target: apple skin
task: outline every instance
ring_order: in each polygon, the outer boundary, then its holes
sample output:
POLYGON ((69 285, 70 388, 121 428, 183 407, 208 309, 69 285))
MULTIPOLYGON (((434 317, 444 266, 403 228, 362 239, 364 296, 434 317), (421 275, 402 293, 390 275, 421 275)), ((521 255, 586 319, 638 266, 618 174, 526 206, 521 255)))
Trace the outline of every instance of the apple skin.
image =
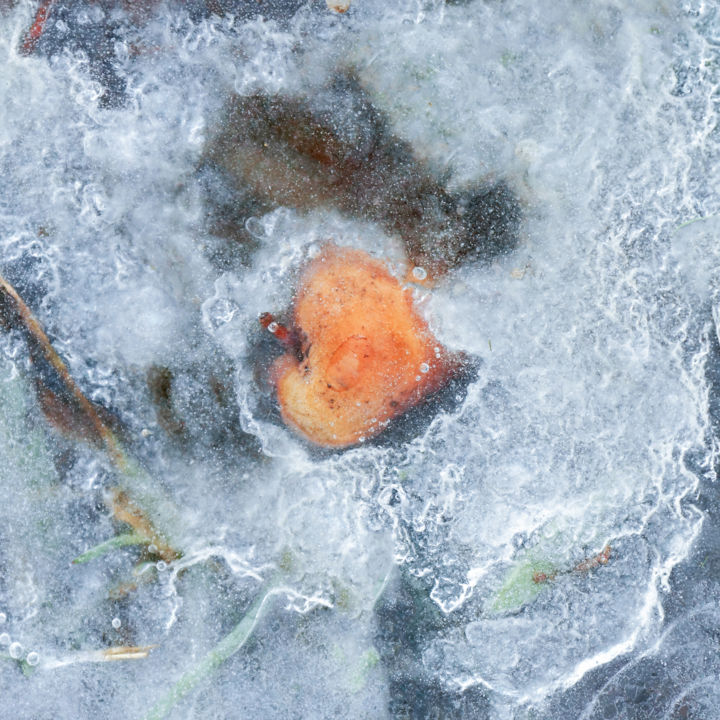
POLYGON ((300 360, 297 353, 290 352, 277 359, 271 371, 271 380, 275 386, 283 421, 314 445, 331 448, 348 447, 375 436, 384 430, 391 421, 445 385, 462 368, 462 357, 448 352, 437 340, 414 307, 411 292, 402 286, 382 262, 359 250, 329 244, 307 267, 301 277, 293 311, 294 328, 302 332, 305 341, 300 360))

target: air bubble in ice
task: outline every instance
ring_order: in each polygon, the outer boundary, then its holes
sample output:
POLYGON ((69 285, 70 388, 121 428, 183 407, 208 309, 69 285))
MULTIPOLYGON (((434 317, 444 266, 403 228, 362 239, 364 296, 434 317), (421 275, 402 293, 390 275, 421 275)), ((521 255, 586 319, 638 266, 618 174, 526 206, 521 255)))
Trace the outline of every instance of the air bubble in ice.
POLYGON ((3 633, 1 634, 0 635, 0 645, 5 646, 10 644, 10 637, 8 633, 3 633))
POLYGON ((417 266, 412 269, 412 274, 414 278, 420 281, 425 280, 427 276, 426 270, 423 267, 417 266))
POLYGON ((152 554, 156 554, 158 550, 158 547, 154 544, 150 544, 148 547, 148 552, 152 554))
POLYGON ((264 239, 266 236, 265 228, 262 222, 257 217, 248 217, 245 223, 245 228, 250 235, 257 239, 264 239))
POLYGON ((164 571, 167 567, 167 563, 161 560, 156 563, 156 567, 158 571, 164 571))
POLYGON ((279 326, 277 322, 274 321, 269 324, 267 328, 271 333, 275 334, 278 330, 279 326))
POLYGON ((10 656, 14 659, 19 659, 22 654, 22 645, 18 642, 13 642, 9 648, 9 652, 10 656))
POLYGON ((430 367, 429 366, 427 363, 423 363, 420 365, 420 369, 421 373, 425 374, 425 373, 429 372, 430 367))
POLYGON ((26 661, 29 666, 34 666, 38 665, 39 661, 39 655, 36 651, 32 651, 27 654, 26 661))
POLYGON ((4 612, 0 612, 0 624, 5 623, 7 619, 7 617, 5 613, 4 612))
POLYGON ((112 619, 111 623, 112 627, 116 630, 120 628, 122 623, 121 622, 120 618, 116 617, 112 619))

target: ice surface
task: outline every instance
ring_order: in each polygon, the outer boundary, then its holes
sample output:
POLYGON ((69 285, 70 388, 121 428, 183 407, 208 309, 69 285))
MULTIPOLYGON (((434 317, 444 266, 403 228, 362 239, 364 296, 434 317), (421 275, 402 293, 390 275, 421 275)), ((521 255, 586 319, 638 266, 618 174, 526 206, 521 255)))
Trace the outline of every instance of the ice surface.
POLYGON ((657 2, 381 2, 357 0, 343 16, 311 2, 286 19, 211 15, 173 7, 135 24, 115 9, 112 69, 124 90, 120 101, 107 104, 93 59, 73 45, 27 57, 16 51, 34 10, 24 2, 0 16, 0 270, 31 306, 86 394, 117 418, 125 444, 146 470, 131 480, 118 475, 102 454, 50 430, 36 402, 25 344, 17 331, 1 337, 0 464, 5 501, 0 512, 0 684, 3 702, 17 718, 140 717, 233 628, 270 584, 277 589, 249 641, 170 711, 175 718, 498 717, 715 717, 719 707, 714 656, 715 491, 719 226, 717 106, 719 16, 708 4, 657 2), (257 366, 266 347, 257 316, 289 307, 300 267, 328 240, 365 249, 404 275, 402 242, 371 222, 322 207, 304 213, 286 206, 242 217, 245 246, 224 236, 211 221, 213 209, 236 202, 226 185, 202 172, 205 143, 217 133, 229 94, 278 93, 307 97, 349 67, 398 136, 456 193, 504 179, 523 202, 520 247, 490 263, 466 263, 432 288, 413 288, 419 306, 442 343, 477 359, 477 373, 455 400, 390 440, 331 454, 312 450, 282 425, 257 366), (108 490, 126 482, 149 503, 147 511, 184 554, 168 564, 144 545, 119 546, 83 564, 70 565, 84 551, 126 530, 104 505, 108 490), (112 646, 157 646, 143 659, 100 663, 98 653, 112 646))

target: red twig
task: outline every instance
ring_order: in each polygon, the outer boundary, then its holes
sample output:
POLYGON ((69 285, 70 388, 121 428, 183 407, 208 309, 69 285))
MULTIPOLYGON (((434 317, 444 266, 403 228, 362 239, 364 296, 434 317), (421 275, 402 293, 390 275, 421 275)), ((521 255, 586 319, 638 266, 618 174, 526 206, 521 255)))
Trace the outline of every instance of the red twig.
POLYGON ((26 34, 21 49, 21 53, 25 55, 29 55, 33 53, 44 31, 50 13, 50 9, 56 0, 42 0, 42 1, 36 13, 34 21, 26 34))
POLYGON ((575 567, 575 572, 587 572, 601 565, 605 565, 609 562, 611 554, 611 547, 607 544, 600 553, 593 557, 586 559, 575 567))
MULTIPOLYGON (((573 568, 573 572, 586 573, 600 566, 607 565, 611 556, 611 545, 606 545, 600 553, 592 557, 587 558, 573 568)), ((537 572, 533 573, 532 580, 537 584, 541 584, 556 579, 559 572, 555 571, 550 573, 537 572)), ((564 571, 562 574, 566 574, 564 571)))
POLYGON ((262 326, 274 335, 282 345, 291 350, 293 346, 290 331, 284 326, 275 321, 274 316, 271 314, 266 312, 261 315, 259 319, 262 326))

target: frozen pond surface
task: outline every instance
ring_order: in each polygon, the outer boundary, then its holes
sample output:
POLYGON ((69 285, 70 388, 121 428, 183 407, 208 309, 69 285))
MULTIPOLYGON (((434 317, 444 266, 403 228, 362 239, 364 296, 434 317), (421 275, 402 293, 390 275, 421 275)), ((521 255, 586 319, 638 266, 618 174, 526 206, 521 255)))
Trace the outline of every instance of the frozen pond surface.
MULTIPOLYGON (((720 713, 717 647, 720 535, 716 484, 720 297, 720 141, 717 128, 720 15, 711 3, 656 1, 584 3, 480 0, 458 3, 355 0, 346 14, 331 12, 324 3, 276 3, 260 17, 241 3, 216 3, 219 16, 198 3, 139 12, 79 1, 56 4, 34 53, 18 53, 37 8, 24 2, 0 14, 0 270, 30 306, 85 394, 104 408, 141 470, 119 472, 101 451, 51 429, 40 410, 26 344, 17 328, 1 336, 0 463, 4 501, 0 507, 0 678, 2 703, 13 718, 142 718, 250 612, 261 611, 252 633, 240 649, 163 708, 174 718, 716 718, 720 713), (503 181, 523 207, 517 247, 488 261, 463 261, 431 287, 413 286, 418 304, 442 344, 473 358, 475 370, 455 398, 415 419, 392 439, 332 453, 313 450, 279 422, 257 369, 264 347, 257 316, 288 308, 301 266, 328 240, 385 258, 400 275, 403 243, 379 221, 321 202, 312 208, 253 203, 207 160, 209 147, 223 131, 230 97, 277 96, 313 103, 337 78, 349 76, 425 168, 456 196, 503 181), (129 529, 110 499, 118 486, 132 496, 180 558, 137 539, 74 565, 72 559, 129 529), (103 650, 153 646, 147 657, 107 662, 103 650)), ((325 110, 343 125, 342 93, 325 110)))

